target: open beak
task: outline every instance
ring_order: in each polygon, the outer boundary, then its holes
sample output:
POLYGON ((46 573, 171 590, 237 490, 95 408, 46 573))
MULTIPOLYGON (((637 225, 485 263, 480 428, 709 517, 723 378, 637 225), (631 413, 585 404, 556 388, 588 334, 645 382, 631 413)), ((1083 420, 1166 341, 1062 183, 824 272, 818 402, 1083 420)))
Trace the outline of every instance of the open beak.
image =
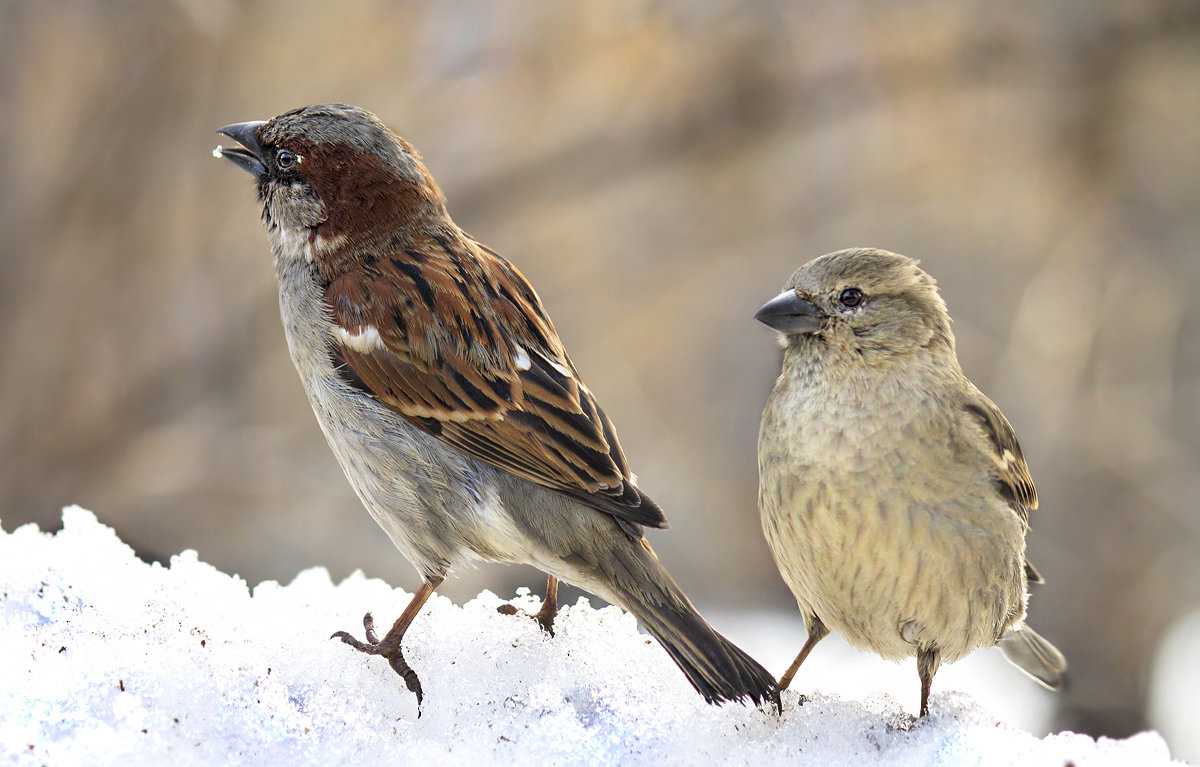
POLYGON ((220 134, 225 135, 237 141, 242 146, 233 148, 225 148, 219 145, 214 151, 214 156, 221 157, 229 160, 258 179, 267 173, 262 153, 262 148, 257 137, 258 130, 266 121, 250 121, 225 126, 216 130, 220 134))
POLYGON ((822 320, 826 317, 825 313, 812 303, 797 296, 794 290, 787 290, 764 305, 755 313, 755 319, 780 332, 787 334, 814 333, 820 330, 822 320))

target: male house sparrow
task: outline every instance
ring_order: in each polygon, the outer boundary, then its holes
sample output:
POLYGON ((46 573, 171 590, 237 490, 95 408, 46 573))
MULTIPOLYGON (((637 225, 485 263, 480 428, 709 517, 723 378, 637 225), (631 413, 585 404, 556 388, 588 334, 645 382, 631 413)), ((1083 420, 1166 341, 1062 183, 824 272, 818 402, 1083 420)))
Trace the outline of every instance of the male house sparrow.
POLYGON ((442 193, 414 148, 371 114, 354 106, 334 104, 303 107, 265 122, 238 123, 218 130, 243 146, 215 151, 254 175, 274 258, 284 329, 293 361, 328 443, 362 502, 424 579, 414 598, 381 641, 367 614, 365 644, 342 631, 335 635, 360 651, 385 657, 421 701, 421 683, 401 654, 404 633, 452 565, 475 559, 530 564, 548 573, 547 597, 538 618, 549 629, 555 615, 557 579, 564 579, 632 612, 665 648, 706 702, 779 700, 774 680, 760 665, 708 626, 664 568, 642 535, 643 526, 667 527, 661 508, 639 489, 608 419, 578 375, 534 289, 508 261, 464 232, 449 217, 442 193))
POLYGON ((934 280, 907 257, 875 249, 852 249, 821 256, 795 271, 782 293, 759 309, 755 318, 782 334, 783 369, 765 405, 759 438, 760 508, 766 539, 804 617, 809 639, 779 684, 784 690, 813 647, 832 629, 854 646, 894 660, 916 655, 921 683, 920 714, 927 714, 931 680, 940 663, 958 660, 977 648, 999 644, 1010 660, 1048 688, 1059 689, 1067 663, 1059 651, 1024 624, 1028 581, 1042 582, 1024 555, 1029 512, 1037 507, 1036 492, 1013 430, 998 408, 963 375, 957 360, 950 319, 934 280))

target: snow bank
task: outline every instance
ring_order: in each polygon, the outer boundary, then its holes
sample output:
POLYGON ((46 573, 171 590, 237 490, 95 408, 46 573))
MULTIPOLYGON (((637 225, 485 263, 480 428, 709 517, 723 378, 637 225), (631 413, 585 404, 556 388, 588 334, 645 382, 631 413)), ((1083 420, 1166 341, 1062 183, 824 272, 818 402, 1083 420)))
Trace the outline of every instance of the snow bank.
POLYGON ((361 616, 370 608, 385 627, 399 614, 411 595, 359 575, 335 585, 323 569, 306 570, 286 587, 270 581, 253 588, 183 552, 166 567, 146 564, 87 510, 65 509, 63 532, 50 536, 29 525, 0 536, 0 758, 18 764, 502 764, 523 763, 576 764, 1051 765, 1159 765, 1171 762, 1166 744, 1156 733, 1113 742, 1064 732, 1041 739, 998 722, 965 694, 935 692, 930 719, 918 723, 908 707, 883 694, 860 701, 818 692, 802 707, 795 692, 786 693, 784 716, 740 706, 709 707, 693 692, 662 650, 617 608, 593 609, 584 600, 562 610, 553 639, 540 633, 534 622, 496 614, 500 599, 487 591, 460 608, 435 595, 406 638, 406 656, 422 677, 426 699, 419 719, 414 698, 382 660, 357 654, 328 635, 342 628, 361 636, 361 616))

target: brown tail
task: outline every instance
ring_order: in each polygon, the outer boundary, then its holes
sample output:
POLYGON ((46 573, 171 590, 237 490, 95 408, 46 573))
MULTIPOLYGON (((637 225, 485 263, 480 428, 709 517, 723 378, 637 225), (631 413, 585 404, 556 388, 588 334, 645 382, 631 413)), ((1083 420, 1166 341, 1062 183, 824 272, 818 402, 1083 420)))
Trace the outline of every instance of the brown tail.
POLYGON ((702 617, 659 562, 644 540, 640 542, 644 553, 638 558, 649 578, 638 578, 638 588, 620 589, 621 604, 634 615, 652 636, 660 642, 694 687, 708 703, 718 705, 731 701, 744 702, 748 699, 756 704, 771 701, 778 709, 780 705, 779 690, 773 676, 743 651, 714 630, 702 617))

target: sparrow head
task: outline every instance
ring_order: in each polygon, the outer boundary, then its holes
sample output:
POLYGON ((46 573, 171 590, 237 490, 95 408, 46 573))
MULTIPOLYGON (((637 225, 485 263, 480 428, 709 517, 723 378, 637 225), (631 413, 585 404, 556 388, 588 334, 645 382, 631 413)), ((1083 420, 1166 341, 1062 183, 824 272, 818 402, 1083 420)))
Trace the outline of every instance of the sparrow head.
POLYGON ((830 352, 842 352, 847 358, 873 364, 926 350, 955 355, 949 315, 932 277, 918 267, 918 262, 899 254, 868 248, 840 250, 817 258, 798 269, 789 279, 782 293, 761 307, 754 317, 782 334, 781 340, 785 348, 813 348, 814 344, 830 352))
POLYGON ((385 241, 394 243, 412 225, 431 220, 438 221, 446 215, 444 197, 411 144, 389 130, 374 114, 342 103, 301 107, 266 121, 238 123, 219 128, 217 132, 235 139, 242 147, 227 149, 218 146, 215 155, 224 157, 255 176, 267 226, 303 233, 328 245, 337 243, 341 258, 385 241))

